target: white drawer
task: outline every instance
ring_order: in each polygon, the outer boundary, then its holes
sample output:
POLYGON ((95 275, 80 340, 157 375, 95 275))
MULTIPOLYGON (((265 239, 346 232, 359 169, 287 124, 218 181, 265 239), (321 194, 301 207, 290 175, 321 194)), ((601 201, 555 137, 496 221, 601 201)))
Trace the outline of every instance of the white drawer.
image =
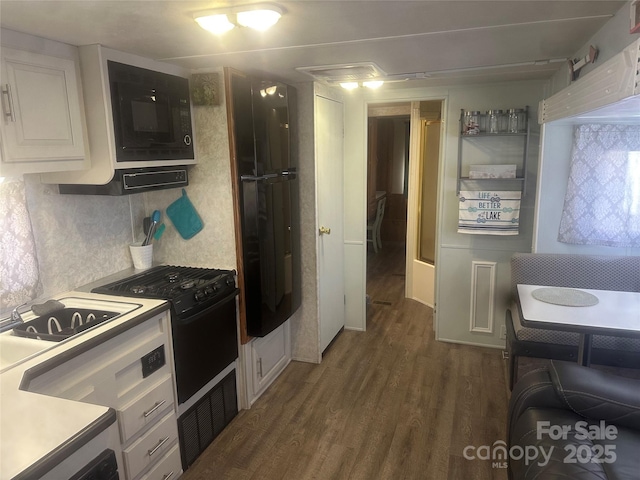
POLYGON ((180 453, 178 444, 176 444, 150 471, 140 478, 140 480, 176 480, 182 472, 182 467, 180 453))
POLYGON ((137 440, 129 447, 123 451, 123 454, 127 477, 132 480, 146 468, 155 463, 177 443, 178 433, 176 415, 172 412, 165 417, 155 426, 144 435, 137 440))
POLYGON ((124 444, 142 429, 147 426, 153 424, 168 408, 173 406, 174 402, 171 374, 167 374, 161 381, 149 389, 140 394, 130 402, 119 409, 118 416, 122 443, 124 444))

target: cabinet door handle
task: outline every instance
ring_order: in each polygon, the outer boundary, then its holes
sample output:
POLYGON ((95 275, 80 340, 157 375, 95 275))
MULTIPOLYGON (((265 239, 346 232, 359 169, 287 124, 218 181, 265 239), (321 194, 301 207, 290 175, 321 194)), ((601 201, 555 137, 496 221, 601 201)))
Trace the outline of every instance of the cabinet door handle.
POLYGON ((258 374, 261 379, 263 377, 262 366, 262 358, 259 358, 257 364, 258 362, 258 374))
POLYGON ((325 234, 329 235, 331 233, 331 229, 327 227, 321 226, 319 229, 319 234, 321 235, 325 234))
POLYGON ((170 438, 170 436, 168 436, 161 440, 160 440, 158 444, 152 449, 148 451, 148 455, 151 456, 156 453, 156 451, 162 447, 170 438))
POLYGON ((2 101, 4 113, 5 117, 8 117, 12 122, 16 122, 15 118, 13 101, 10 84, 5 84, 2 88, 2 97, 3 97, 2 101), (7 100, 5 108, 5 106, 5 96, 7 100))
POLYGON ((156 402, 154 406, 149 410, 143 413, 144 418, 146 418, 152 414, 153 414, 153 412, 160 408, 160 407, 166 403, 166 400, 163 400, 159 402, 156 402))
POLYGON ((173 476, 174 475, 174 471, 171 471, 171 472, 167 474, 162 477, 162 480, 167 480, 173 476))

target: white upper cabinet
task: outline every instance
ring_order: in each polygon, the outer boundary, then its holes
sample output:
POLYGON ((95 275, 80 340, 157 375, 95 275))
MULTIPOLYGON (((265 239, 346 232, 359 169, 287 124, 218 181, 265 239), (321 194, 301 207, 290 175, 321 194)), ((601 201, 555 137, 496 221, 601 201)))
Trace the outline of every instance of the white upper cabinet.
POLYGON ((637 124, 639 116, 640 92, 640 37, 619 53, 585 75, 552 96, 540 102, 539 113, 539 124, 560 120, 567 123, 592 123, 599 122, 630 123, 637 124))
POLYGON ((83 169, 89 167, 89 159, 85 148, 83 107, 77 65, 77 59, 38 53, 30 49, 20 49, 2 45, 1 52, 1 84, 2 118, 0 125, 2 148, 2 161, 0 165, 0 176, 83 169))

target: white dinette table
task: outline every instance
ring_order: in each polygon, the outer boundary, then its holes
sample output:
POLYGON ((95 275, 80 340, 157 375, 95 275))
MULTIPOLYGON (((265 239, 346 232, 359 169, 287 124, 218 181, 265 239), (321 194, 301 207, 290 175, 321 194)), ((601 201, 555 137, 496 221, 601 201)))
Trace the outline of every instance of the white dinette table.
POLYGON ((640 337, 640 292, 632 292, 585 289, 563 289, 574 291, 566 293, 580 293, 585 292, 597 297, 597 304, 588 306, 570 306, 552 303, 534 298, 534 291, 541 289, 553 289, 561 287, 548 287, 540 285, 517 284, 517 290, 521 321, 524 327, 575 332, 580 334, 578 362, 586 366, 590 365, 592 334, 628 337, 640 337))

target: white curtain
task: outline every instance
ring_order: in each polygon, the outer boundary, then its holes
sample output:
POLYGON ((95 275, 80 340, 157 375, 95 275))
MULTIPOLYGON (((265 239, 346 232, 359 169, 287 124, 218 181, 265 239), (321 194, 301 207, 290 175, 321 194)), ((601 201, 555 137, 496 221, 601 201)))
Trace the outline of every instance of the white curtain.
POLYGON ((38 265, 35 244, 25 196, 25 186, 22 181, 5 179, 0 185, 0 312, 5 311, 29 301, 37 296, 39 281, 38 265))
POLYGON ((620 247, 640 247, 640 125, 594 125, 579 125, 575 131, 568 185, 559 231, 558 240, 563 243, 620 247))

